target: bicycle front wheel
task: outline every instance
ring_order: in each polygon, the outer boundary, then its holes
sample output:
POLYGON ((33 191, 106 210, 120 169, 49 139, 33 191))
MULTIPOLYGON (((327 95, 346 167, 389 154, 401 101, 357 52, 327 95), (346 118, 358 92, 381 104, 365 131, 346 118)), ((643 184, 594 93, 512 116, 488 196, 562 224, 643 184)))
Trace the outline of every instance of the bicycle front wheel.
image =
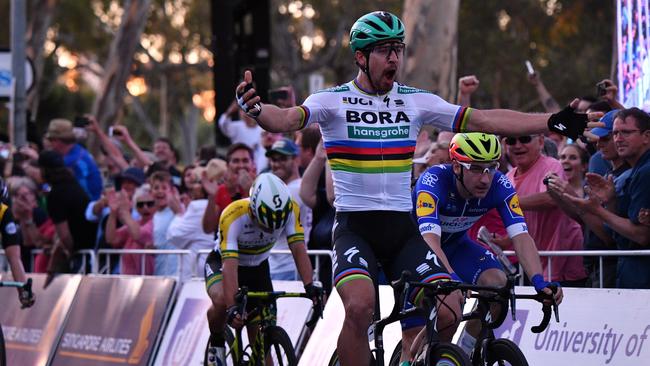
POLYGON ((294 348, 290 339, 286 332, 282 328, 275 326, 270 326, 265 329, 264 337, 265 347, 265 351, 268 361, 269 357, 273 361, 272 365, 283 366, 294 366, 298 363, 294 348))
POLYGON ((402 341, 400 340, 397 345, 396 345, 394 350, 389 361, 389 366, 399 366, 402 353, 402 341))
MULTIPOLYGON (((225 335, 226 359, 230 358, 233 366, 238 364, 237 356, 236 352, 231 349, 234 342, 234 336, 230 328, 226 327, 225 331, 225 335)), ((208 366, 208 350, 211 345, 209 339, 208 339, 204 353, 204 358, 203 365, 208 366)), ((241 350, 238 351, 241 352, 241 350)), ((0 365, 1 366, 5 365, 0 365)))
POLYGON ((465 352, 457 345, 450 343, 442 342, 429 347, 427 352, 427 356, 425 361, 425 365, 430 366, 471 366, 471 362, 465 352))
POLYGON ((513 342, 507 339, 498 339, 489 343, 487 353, 488 365, 495 365, 528 366, 528 362, 519 347, 513 342))

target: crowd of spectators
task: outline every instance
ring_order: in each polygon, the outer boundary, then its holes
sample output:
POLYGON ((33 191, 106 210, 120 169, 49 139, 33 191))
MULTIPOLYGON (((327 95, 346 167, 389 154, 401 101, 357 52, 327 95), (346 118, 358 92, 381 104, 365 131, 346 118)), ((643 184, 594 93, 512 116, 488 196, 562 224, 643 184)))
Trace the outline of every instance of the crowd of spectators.
MULTIPOLYGON (((203 259, 197 251, 213 248, 221 210, 234 200, 246 197, 257 174, 270 171, 287 184, 295 201, 299 204, 308 249, 331 249, 331 232, 334 219, 334 190, 325 149, 317 126, 312 126, 290 136, 264 131, 234 103, 218 119, 218 127, 232 142, 221 160, 214 146, 202 148, 194 161, 180 169, 177 152, 169 138, 156 138, 150 151, 138 146, 125 125, 113 125, 110 134, 103 131, 91 115, 85 128, 77 128, 70 120, 59 118, 50 120, 42 141, 19 148, 3 161, 5 176, 10 189, 12 211, 20 229, 25 267, 32 272, 68 273, 87 269, 76 252, 83 249, 190 249, 190 255, 121 253, 99 257, 102 273, 141 275, 172 275, 184 279, 200 274, 203 259), (91 154, 88 136, 97 143, 91 154), (40 249, 32 259, 32 249, 40 249)), ((639 109, 626 109, 616 101, 616 86, 607 81, 607 93, 597 98, 583 97, 579 106, 584 111, 602 111, 604 127, 592 130, 595 140, 568 141, 557 134, 503 137, 504 152, 500 167, 517 190, 530 233, 540 250, 611 250, 647 249, 650 242, 647 228, 650 224, 650 191, 643 189, 643 182, 650 178, 650 116, 639 109)), ((546 281, 558 281, 565 286, 600 286, 601 275, 605 287, 650 288, 650 257, 604 257, 602 270, 595 257, 565 256, 542 261, 546 281)), ((418 139, 413 164, 413 181, 429 166, 450 162, 448 149, 453 133, 424 130, 418 139)), ((269 259, 273 279, 296 280, 298 276, 291 254, 275 254, 269 259)), ((482 218, 471 232, 475 237, 480 225, 489 228, 495 242, 507 250, 512 248, 496 211, 482 218)), ((471 94, 480 87, 477 77, 470 76, 459 79, 458 104, 471 105, 471 94)), ((560 108, 547 91, 538 75, 529 77, 546 111, 555 112, 560 108)), ((331 260, 320 256, 319 276, 326 288, 331 287, 331 260)), ((274 102, 285 107, 296 104, 292 89, 286 88, 274 102)), ((286 241, 279 240, 274 249, 288 249, 286 241)))

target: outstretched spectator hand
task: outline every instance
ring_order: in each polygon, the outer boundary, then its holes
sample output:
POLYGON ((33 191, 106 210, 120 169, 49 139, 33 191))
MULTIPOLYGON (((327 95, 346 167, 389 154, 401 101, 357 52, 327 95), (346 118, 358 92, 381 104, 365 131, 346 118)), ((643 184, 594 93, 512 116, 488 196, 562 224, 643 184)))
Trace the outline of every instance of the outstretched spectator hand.
POLYGON ((554 173, 549 173, 545 178, 547 182, 547 191, 552 195, 559 198, 565 193, 577 197, 577 193, 571 186, 569 182, 563 179, 554 173))
POLYGON ((598 174, 594 173, 587 173, 586 176, 587 186, 585 191, 591 196, 595 197, 597 199, 601 202, 605 204, 609 203, 613 199, 615 198, 615 188, 612 174, 606 178, 598 174))
POLYGON ((638 218, 639 223, 646 226, 650 226, 650 208, 642 208, 639 213, 638 218))
POLYGON ((178 190, 174 185, 171 189, 173 194, 169 197, 168 204, 170 208, 176 215, 181 215, 184 211, 184 207, 181 201, 180 194, 178 190))
POLYGON ((458 83, 458 104, 465 107, 470 106, 471 96, 478 88, 479 86, 479 81, 475 75, 470 75, 459 78, 458 83))
POLYGON ((219 184, 217 180, 212 180, 208 178, 207 170, 206 170, 201 173, 201 183, 203 188, 209 196, 215 196, 219 186, 219 184))
POLYGON ((608 79, 601 80, 597 85, 602 85, 605 87, 606 93, 600 97, 608 102, 612 108, 617 109, 625 109, 625 107, 619 102, 617 98, 618 92, 618 88, 614 82, 608 79))
POLYGON ((23 145, 25 146, 21 146, 18 150, 18 152, 26 156, 30 160, 38 160, 38 152, 34 149, 27 145, 23 145))
POLYGON ((255 177, 254 173, 251 172, 245 169, 238 170, 237 183, 239 186, 243 191, 248 192, 253 183, 255 177))
POLYGON ((539 85, 540 81, 539 76, 537 72, 535 72, 531 74, 530 73, 526 74, 528 75, 528 80, 532 85, 536 87, 539 85))

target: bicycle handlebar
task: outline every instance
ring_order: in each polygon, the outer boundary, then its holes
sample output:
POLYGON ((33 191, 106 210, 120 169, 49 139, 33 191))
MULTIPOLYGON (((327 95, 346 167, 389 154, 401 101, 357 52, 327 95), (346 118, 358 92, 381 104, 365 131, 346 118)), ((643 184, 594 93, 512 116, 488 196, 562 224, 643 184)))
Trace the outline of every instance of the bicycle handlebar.
MULTIPOLYGON (((23 296, 28 299, 33 299, 32 283, 32 279, 28 278, 26 282, 8 281, 0 281, 0 287, 13 287, 18 288, 24 292, 20 294, 21 300, 21 304, 23 296)), ((30 306, 24 304, 20 307, 23 309, 30 306)), ((32 303, 33 305, 33 300, 32 303)))
MULTIPOLYGON (((268 301, 273 301, 279 298, 288 297, 300 297, 312 300, 306 293, 302 293, 281 291, 272 291, 268 292, 264 291, 258 292, 250 292, 247 286, 242 286, 237 293, 235 297, 235 303, 238 307, 238 311, 242 314, 244 314, 247 302, 249 297, 262 299, 268 301)), ((324 307, 324 294, 321 294, 317 302, 312 305, 312 314, 309 320, 305 324, 310 328, 315 325, 319 318, 322 318, 324 307)))

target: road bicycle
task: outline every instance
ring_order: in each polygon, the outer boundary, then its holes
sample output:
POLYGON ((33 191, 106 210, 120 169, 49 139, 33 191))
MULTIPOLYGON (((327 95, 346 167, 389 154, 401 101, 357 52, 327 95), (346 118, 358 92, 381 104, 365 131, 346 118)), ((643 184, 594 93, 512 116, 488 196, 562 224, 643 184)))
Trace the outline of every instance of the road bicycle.
MULTIPOLYGON (((33 298, 32 285, 32 278, 26 280, 26 282, 4 281, 0 281, 0 287, 13 287, 22 289, 24 295, 20 295, 29 298, 33 298)), ((6 352, 4 338, 1 325, 0 326, 0 366, 6 366, 6 352)))
MULTIPOLYGON (((543 318, 539 325, 531 327, 532 333, 541 333, 548 327, 553 312, 557 323, 559 320, 559 309, 553 295, 548 295, 544 293, 539 293, 531 295, 525 294, 515 294, 515 285, 519 277, 513 265, 508 260, 501 249, 493 243, 485 233, 479 233, 479 239, 490 246, 503 266, 506 274, 507 282, 503 287, 482 286, 458 283, 447 285, 463 291, 469 291, 469 297, 478 299, 477 305, 471 312, 464 314, 461 321, 476 319, 481 320, 481 330, 471 353, 470 359, 473 366, 490 365, 500 365, 529 366, 523 353, 515 343, 508 339, 496 339, 493 330, 499 327, 504 321, 510 308, 513 320, 516 320, 516 299, 531 299, 542 303, 543 318), (500 311, 498 318, 493 319, 490 310, 493 304, 497 304, 500 311)), ((392 354, 390 366, 398 366, 401 355, 401 340, 392 354)), ((557 286, 551 284, 550 288, 554 294, 557 290, 557 286)))
MULTIPOLYGON (((239 313, 244 314, 249 299, 259 299, 260 305, 248 312, 244 320, 244 326, 254 325, 258 328, 255 338, 243 347, 242 328, 235 329, 234 334, 230 327, 225 328, 226 352, 226 359, 236 366, 263 366, 268 365, 295 366, 298 362, 292 342, 285 330, 279 326, 275 325, 275 301, 280 298, 295 298, 300 297, 310 299, 306 293, 278 291, 264 292, 249 291, 247 287, 243 286, 239 290, 235 298, 239 313)), ((307 327, 312 328, 323 314, 323 297, 313 305, 310 319, 305 323, 307 327)), ((207 365, 209 340, 205 348, 204 365, 207 365)))
MULTIPOLYGON (((409 271, 404 271, 399 280, 391 283, 396 300, 391 313, 385 318, 379 319, 379 306, 378 291, 375 291, 376 296, 374 320, 369 329, 369 337, 371 336, 375 346, 371 351, 371 364, 377 366, 384 366, 383 331, 387 325, 416 315, 426 316, 426 340, 421 342, 416 353, 416 360, 420 360, 422 365, 464 366, 470 364, 469 358, 463 350, 455 344, 444 342, 439 339, 437 328, 438 312, 438 296, 443 296, 443 306, 447 306, 444 303, 444 296, 451 294, 456 288, 448 285, 457 283, 450 281, 439 281, 435 283, 426 283, 409 281, 410 275, 409 271), (408 306, 408 295, 412 288, 426 287, 427 289, 423 308, 408 306)), ((339 366, 338 354, 335 350, 328 364, 330 366, 339 366)), ((401 352, 392 354, 390 364, 398 365, 401 352)), ((401 351, 401 341, 397 346, 401 351)))

